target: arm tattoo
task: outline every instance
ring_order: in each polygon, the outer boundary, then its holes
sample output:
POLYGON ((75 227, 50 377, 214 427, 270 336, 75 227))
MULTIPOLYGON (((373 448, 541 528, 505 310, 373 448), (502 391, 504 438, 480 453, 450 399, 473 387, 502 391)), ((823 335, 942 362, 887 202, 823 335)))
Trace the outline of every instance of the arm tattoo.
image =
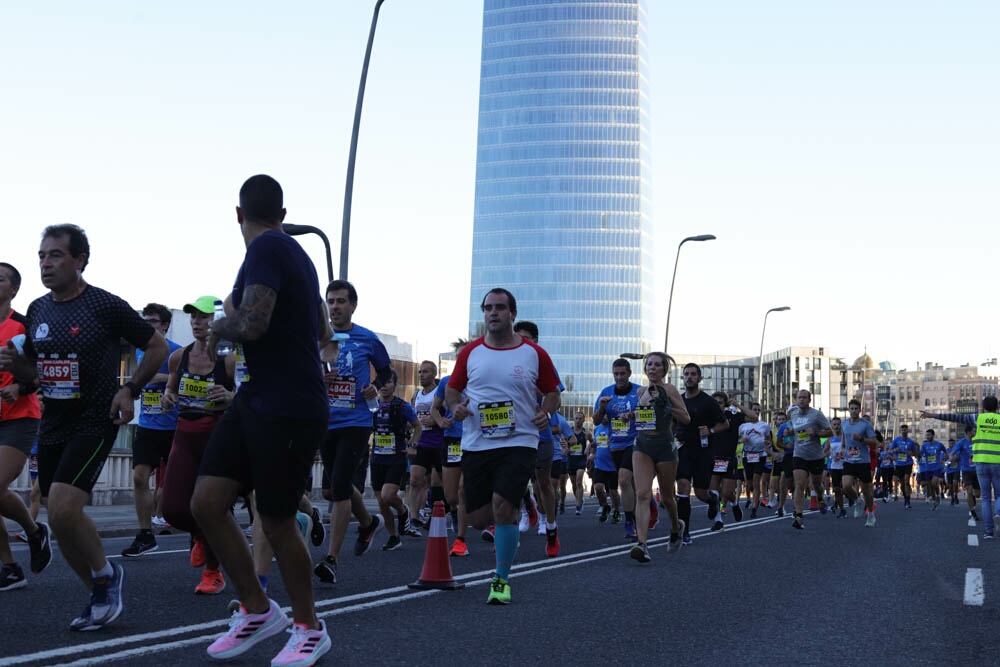
POLYGON ((267 330, 274 310, 277 294, 272 288, 255 284, 246 286, 241 304, 232 317, 221 320, 213 329, 220 337, 236 341, 251 341, 259 339, 267 330))

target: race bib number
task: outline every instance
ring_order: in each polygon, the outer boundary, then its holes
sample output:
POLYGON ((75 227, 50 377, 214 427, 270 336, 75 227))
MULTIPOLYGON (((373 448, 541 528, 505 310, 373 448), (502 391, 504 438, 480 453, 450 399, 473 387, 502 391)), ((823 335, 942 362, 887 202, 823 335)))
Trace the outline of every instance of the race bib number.
POLYGON ((836 462, 840 462, 844 460, 844 452, 842 451, 837 451, 834 455, 833 460, 836 462))
POLYGON ((798 443, 805 443, 810 441, 811 437, 806 431, 802 430, 796 432, 796 439, 798 443))
POLYGON ((583 446, 579 443, 570 446, 569 453, 573 456, 579 456, 583 454, 583 446))
POLYGON ((457 443, 449 443, 447 446, 447 463, 452 464, 461 462, 462 458, 461 442, 457 443))
POLYGON ((847 448, 847 457, 849 461, 853 462, 857 462, 861 458, 860 449, 861 448, 852 446, 847 448))
POLYGON ((760 453, 756 452, 746 452, 746 463, 758 463, 760 460, 760 453))
POLYGON ((161 415, 164 413, 160 402, 163 396, 163 391, 156 391, 145 391, 141 392, 141 414, 148 416, 161 415))
POLYGON ((629 435, 629 425, 630 423, 620 419, 612 419, 611 423, 612 437, 621 438, 627 438, 629 435))
POLYGON ((896 459, 897 463, 901 463, 904 464, 908 463, 909 459, 907 454, 902 452, 896 453, 896 459))
POLYGON ((37 365, 40 385, 44 398, 55 400, 69 400, 81 398, 80 384, 79 361, 72 359, 39 359, 37 365))
POLYGON ((236 361, 234 373, 234 381, 237 388, 243 383, 248 381, 250 378, 247 366, 245 354, 241 343, 237 343, 235 349, 236 361))
POLYGON ((608 437, 606 433, 602 433, 597 435, 596 440, 598 448, 608 448, 609 444, 608 443, 608 437))
POLYGON ((478 409, 481 431, 484 437, 492 439, 506 438, 514 434, 516 426, 515 412, 512 400, 487 403, 479 403, 478 409))
POLYGON ((640 407, 635 411, 635 422, 637 431, 655 431, 656 429, 655 417, 653 409, 640 407))
POLYGON ((377 455, 392 455, 396 453, 395 438, 395 434, 376 434, 374 437, 374 448, 373 453, 377 455))
POLYGON ((355 377, 351 376, 340 376, 332 383, 328 385, 328 399, 330 408, 338 408, 353 409, 357 403, 355 403, 357 382, 355 377))
POLYGON ((730 462, 729 459, 723 458, 715 458, 713 468, 713 473, 719 474, 723 474, 728 472, 730 462))
POLYGON ((204 380, 181 376, 178 388, 178 402, 181 407, 210 409, 214 408, 214 404, 208 400, 208 391, 214 384, 212 381, 204 380))

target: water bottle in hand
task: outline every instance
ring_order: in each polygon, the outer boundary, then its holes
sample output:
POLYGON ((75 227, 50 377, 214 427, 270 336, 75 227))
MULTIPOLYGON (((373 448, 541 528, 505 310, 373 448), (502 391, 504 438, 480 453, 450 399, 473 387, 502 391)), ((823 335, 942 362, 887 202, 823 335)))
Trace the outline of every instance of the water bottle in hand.
MULTIPOLYGON (((233 352, 233 342, 227 339, 219 338, 216 344, 216 356, 221 358, 226 356, 233 352)), ((214 300, 214 320, 219 320, 224 318, 225 314, 222 300, 214 300)))

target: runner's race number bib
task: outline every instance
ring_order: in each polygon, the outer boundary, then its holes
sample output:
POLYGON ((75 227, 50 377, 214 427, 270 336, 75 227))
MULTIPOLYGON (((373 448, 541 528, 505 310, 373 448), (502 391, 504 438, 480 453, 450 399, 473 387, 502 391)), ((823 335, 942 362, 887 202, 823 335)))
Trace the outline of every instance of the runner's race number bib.
POLYGON ((214 386, 213 381, 197 379, 183 376, 180 379, 178 387, 178 402, 179 406, 187 408, 214 409, 215 405, 212 401, 208 400, 208 393, 210 388, 214 386))
POLYGON ((151 391, 141 391, 141 414, 148 416, 163 415, 163 410, 161 404, 161 400, 163 396, 163 390, 155 390, 151 391))
POLYGON ((714 458, 713 473, 718 474, 724 474, 728 471, 730 462, 729 459, 723 458, 714 458))
POLYGON ((461 462, 462 458, 461 442, 449 443, 447 446, 447 463, 452 464, 461 462))
POLYGON ((506 438, 514 434, 516 426, 515 412, 512 400, 478 404, 478 409, 481 431, 484 437, 492 439, 506 438))
POLYGON ((52 400, 69 400, 81 398, 80 384, 79 362, 74 359, 40 359, 36 362, 40 385, 44 398, 52 400))
POLYGON ((640 407, 635 410, 635 422, 637 431, 656 431, 656 425, 654 412, 652 408, 640 407))
POLYGON ((746 463, 758 463, 760 460, 760 452, 746 452, 746 463))
POLYGON ((374 439, 374 448, 373 453, 376 455, 392 455, 396 453, 395 438, 395 434, 375 434, 374 439))
POLYGON ((353 409, 357 403, 355 403, 357 382, 355 377, 351 376, 340 376, 332 383, 328 385, 328 400, 330 408, 340 408, 353 409))
POLYGON ((629 436, 629 422, 619 419, 611 419, 611 429, 612 431, 611 436, 615 438, 625 438, 629 436))

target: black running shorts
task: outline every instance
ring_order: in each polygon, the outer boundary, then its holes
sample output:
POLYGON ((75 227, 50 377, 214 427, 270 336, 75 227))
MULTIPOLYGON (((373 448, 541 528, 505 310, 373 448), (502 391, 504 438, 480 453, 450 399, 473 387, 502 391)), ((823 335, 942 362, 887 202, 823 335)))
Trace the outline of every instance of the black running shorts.
POLYGON ((462 468, 466 507, 467 512, 473 512, 492 503, 492 498, 495 493, 515 506, 519 506, 535 467, 537 452, 533 447, 505 447, 480 451, 464 451, 462 468))
POLYGON ((139 465, 145 465, 155 470, 162 462, 167 462, 173 440, 174 430, 159 430, 137 427, 133 443, 132 464, 133 468, 139 465))
POLYGON ((301 497, 306 489, 309 473, 327 426, 326 419, 297 419, 263 414, 250 408, 238 391, 233 402, 220 419, 209 440, 199 470, 199 475, 229 478, 240 482, 244 492, 254 491, 258 510, 264 516, 279 518, 295 516, 301 497))
MULTIPOLYGON (((353 494, 353 489, 356 485, 356 478, 359 468, 366 468, 365 463, 368 459, 369 441, 372 429, 365 427, 343 427, 328 430, 320 448, 323 467, 323 488, 331 489, 331 499, 336 502, 350 499, 353 494)), ((364 474, 361 478, 361 488, 363 488, 364 474)))

